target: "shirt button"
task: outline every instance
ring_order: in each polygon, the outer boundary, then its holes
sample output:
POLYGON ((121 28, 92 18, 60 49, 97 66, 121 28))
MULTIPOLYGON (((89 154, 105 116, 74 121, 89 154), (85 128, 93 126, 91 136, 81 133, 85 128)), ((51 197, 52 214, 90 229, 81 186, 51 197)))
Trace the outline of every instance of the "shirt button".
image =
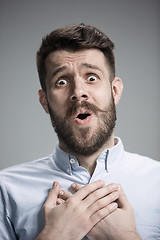
POLYGON ((73 158, 71 158, 70 161, 71 164, 74 164, 75 163, 75 159, 73 158))
POLYGON ((70 168, 68 166, 67 171, 67 173, 70 173, 70 168))

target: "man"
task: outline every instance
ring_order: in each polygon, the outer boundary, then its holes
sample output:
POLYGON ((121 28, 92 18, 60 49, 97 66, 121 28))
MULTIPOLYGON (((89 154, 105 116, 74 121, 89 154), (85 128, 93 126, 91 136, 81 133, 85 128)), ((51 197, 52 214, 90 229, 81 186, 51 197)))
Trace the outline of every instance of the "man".
POLYGON ((158 190, 160 182, 160 164, 148 158, 125 152, 121 140, 113 135, 116 119, 115 105, 119 102, 123 88, 122 81, 115 74, 115 64, 113 50, 114 45, 110 39, 99 30, 91 26, 80 24, 55 30, 44 38, 37 54, 37 67, 42 88, 39 92, 39 100, 46 113, 50 115, 51 121, 60 142, 52 155, 46 158, 7 169, 1 172, 1 180, 0 235, 2 239, 45 240, 55 239, 76 240, 86 239, 107 240, 118 240, 160 239, 160 194, 158 190))

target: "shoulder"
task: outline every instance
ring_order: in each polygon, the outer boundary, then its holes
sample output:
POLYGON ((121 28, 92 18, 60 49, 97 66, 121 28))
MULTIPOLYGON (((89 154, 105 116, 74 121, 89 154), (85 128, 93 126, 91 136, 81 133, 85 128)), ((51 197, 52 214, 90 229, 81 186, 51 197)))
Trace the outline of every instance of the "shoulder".
POLYGON ((150 165, 153 166, 160 166, 160 161, 156 160, 146 156, 141 155, 136 153, 132 153, 125 151, 126 158, 131 161, 134 161, 139 163, 140 164, 145 163, 145 162, 150 165))
POLYGON ((9 167, 4 169, 0 171, 0 184, 5 179, 9 178, 13 180, 13 182, 15 178, 21 178, 23 174, 23 177, 36 174, 41 174, 42 170, 43 172, 46 171, 48 169, 52 168, 53 163, 53 157, 51 154, 50 156, 38 159, 33 161, 20 164, 9 167))
POLYGON ((142 174, 158 174, 160 179, 160 161, 155 160, 149 157, 140 155, 140 154, 125 152, 125 156, 126 164, 130 166, 130 168, 131 168, 142 174))

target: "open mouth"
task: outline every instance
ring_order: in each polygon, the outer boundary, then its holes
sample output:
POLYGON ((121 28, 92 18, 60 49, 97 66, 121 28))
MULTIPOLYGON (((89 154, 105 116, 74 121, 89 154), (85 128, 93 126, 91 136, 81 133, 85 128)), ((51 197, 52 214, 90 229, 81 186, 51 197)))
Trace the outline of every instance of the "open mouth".
POLYGON ((84 108, 79 108, 81 109, 77 109, 77 111, 75 115, 74 116, 74 120, 76 123, 80 125, 87 124, 90 122, 92 114, 92 111, 89 110, 84 108))
POLYGON ((81 113, 79 114, 78 114, 76 118, 77 118, 81 120, 83 120, 90 116, 92 114, 86 113, 81 113))

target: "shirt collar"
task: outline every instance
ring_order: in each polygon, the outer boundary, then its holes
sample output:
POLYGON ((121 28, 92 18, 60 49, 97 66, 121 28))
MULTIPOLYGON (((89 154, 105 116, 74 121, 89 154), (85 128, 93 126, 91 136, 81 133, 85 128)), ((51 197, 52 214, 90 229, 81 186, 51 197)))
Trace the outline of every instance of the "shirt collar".
MULTIPOLYGON (((124 151, 123 145, 121 139, 117 137, 115 138, 115 142, 117 142, 117 144, 115 144, 115 146, 109 149, 105 149, 99 156, 97 160, 97 162, 104 162, 104 166, 107 172, 110 170, 111 166, 117 162, 120 162, 122 158, 124 151)), ((70 175, 72 175, 72 169, 79 165, 79 164, 76 158, 72 155, 67 153, 60 149, 58 145, 57 146, 53 155, 53 158, 57 166, 63 171, 69 174, 70 175)))
POLYGON ((107 171, 109 171, 113 165, 117 164, 121 164, 122 159, 123 161, 124 155, 124 147, 122 142, 120 138, 119 137, 115 137, 115 144, 112 148, 108 149, 109 153, 108 151, 107 166, 107 171))
POLYGON ((58 144, 57 146, 54 153, 53 158, 56 164, 60 169, 69 174, 71 174, 71 170, 70 159, 69 155, 70 156, 67 152, 65 152, 59 148, 58 144))

